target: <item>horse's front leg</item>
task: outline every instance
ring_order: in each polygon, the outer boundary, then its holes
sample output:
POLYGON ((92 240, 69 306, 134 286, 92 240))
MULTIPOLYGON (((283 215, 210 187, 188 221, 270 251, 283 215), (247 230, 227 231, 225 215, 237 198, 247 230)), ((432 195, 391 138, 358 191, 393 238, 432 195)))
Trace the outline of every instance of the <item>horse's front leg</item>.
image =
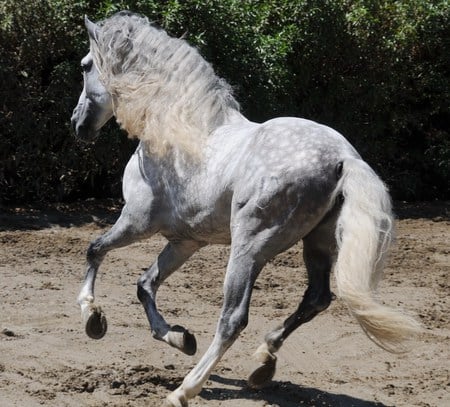
POLYGON ((204 244, 194 241, 173 241, 168 243, 157 259, 146 272, 142 275, 138 281, 137 295, 143 306, 147 315, 154 338, 161 340, 189 355, 193 355, 196 351, 197 347, 195 337, 183 327, 177 325, 171 326, 167 323, 157 309, 156 302, 156 294, 159 287, 163 282, 167 278, 175 271, 184 264, 187 259, 200 248, 204 244))
POLYGON ((97 272, 106 252, 100 252, 95 248, 101 245, 105 235, 103 235, 90 243, 87 253, 87 269, 83 284, 78 297, 77 301, 81 309, 81 314, 86 334, 93 339, 101 339, 105 334, 107 330, 107 324, 105 316, 100 306, 94 305, 94 288, 97 272))
POLYGON ((94 288, 97 271, 107 252, 113 249, 125 246, 154 233, 150 226, 144 226, 145 224, 140 217, 138 222, 136 216, 132 216, 125 206, 121 215, 115 224, 108 232, 91 242, 87 252, 87 271, 77 301, 81 309, 82 318, 87 335, 94 339, 100 339, 105 335, 107 328, 107 324, 105 316, 100 307, 94 303, 94 288))

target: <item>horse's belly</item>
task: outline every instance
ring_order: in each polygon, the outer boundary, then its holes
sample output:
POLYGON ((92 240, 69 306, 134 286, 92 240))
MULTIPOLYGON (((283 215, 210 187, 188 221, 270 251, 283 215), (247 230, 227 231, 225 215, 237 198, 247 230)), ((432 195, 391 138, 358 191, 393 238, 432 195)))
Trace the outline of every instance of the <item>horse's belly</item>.
POLYGON ((184 211, 177 211, 176 220, 174 216, 166 227, 162 228, 161 233, 169 239, 180 239, 193 240, 210 244, 230 244, 231 240, 230 233, 230 214, 231 206, 229 201, 227 205, 213 206, 196 210, 184 211))
POLYGON ((186 225, 183 227, 179 227, 176 229, 163 229, 159 232, 169 240, 191 240, 201 242, 208 244, 223 244, 228 245, 231 243, 230 230, 214 228, 209 225, 197 225, 193 227, 186 225))

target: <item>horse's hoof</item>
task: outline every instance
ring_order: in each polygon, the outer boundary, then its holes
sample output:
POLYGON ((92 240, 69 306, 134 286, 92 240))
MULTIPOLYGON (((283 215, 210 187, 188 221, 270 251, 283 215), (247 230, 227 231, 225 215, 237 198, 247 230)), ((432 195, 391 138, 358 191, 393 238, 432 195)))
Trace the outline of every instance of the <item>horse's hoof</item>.
POLYGON ((168 333, 167 340, 170 345, 180 350, 186 354, 190 356, 195 355, 197 348, 197 343, 194 335, 184 328, 178 325, 176 325, 171 327, 168 333))
POLYGON ((165 401, 164 406, 165 407, 188 407, 188 403, 185 397, 177 397, 174 391, 172 393, 168 395, 165 401))
POLYGON ((95 339, 100 339, 106 334, 107 330, 107 321, 105 316, 100 307, 91 307, 89 315, 85 324, 85 329, 86 333, 90 338, 95 339))
POLYGON ((261 389, 266 385, 273 379, 276 369, 276 360, 271 360, 262 365, 255 370, 250 376, 248 380, 248 386, 253 389, 261 389))

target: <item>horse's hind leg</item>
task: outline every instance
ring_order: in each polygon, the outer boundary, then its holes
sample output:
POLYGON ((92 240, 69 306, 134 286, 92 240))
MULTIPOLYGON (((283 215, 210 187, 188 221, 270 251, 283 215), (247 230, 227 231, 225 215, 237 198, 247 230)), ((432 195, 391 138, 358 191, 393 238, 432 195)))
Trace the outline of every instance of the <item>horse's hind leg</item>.
POLYGON ((261 365, 251 375, 248 380, 249 386, 255 388, 261 388, 272 379, 275 373, 276 365, 276 358, 275 354, 280 348, 287 337, 296 329, 301 325, 312 320, 317 315, 328 307, 332 299, 329 282, 330 271, 332 266, 335 249, 334 228, 331 230, 328 224, 322 224, 306 237, 304 241, 303 255, 308 274, 308 287, 305 292, 303 299, 295 312, 285 320, 282 326, 279 327, 266 335, 265 341, 258 349, 255 353, 255 357, 261 365))
POLYGON ((157 259, 151 266, 139 279, 137 285, 138 285, 137 294, 146 312, 154 338, 165 342, 189 355, 193 355, 196 351, 196 342, 195 337, 184 328, 180 326, 169 326, 157 309, 156 302, 156 294, 159 287, 163 282, 167 278, 176 270, 194 253, 204 244, 193 241, 175 241, 168 243, 157 259))
POLYGON ((263 256, 258 256, 257 243, 264 240, 251 237, 251 230, 247 231, 245 227, 248 223, 242 222, 241 226, 244 231, 237 237, 233 241, 224 284, 224 302, 213 341, 206 352, 197 364, 184 379, 182 384, 174 391, 168 395, 166 405, 172 407, 186 407, 189 399, 198 394, 201 390, 203 385, 208 378, 212 370, 220 360, 226 351, 233 343, 247 324, 250 299, 254 283, 264 263, 263 256))
POLYGON ((87 252, 87 269, 83 284, 78 297, 77 301, 81 308, 82 317, 87 335, 94 339, 100 339, 105 335, 107 328, 106 319, 100 307, 94 304, 94 288, 97 271, 107 252, 113 249, 125 246, 144 237, 152 234, 150 228, 145 228, 136 224, 135 217, 130 214, 125 206, 120 217, 114 225, 108 232, 91 242, 87 252))

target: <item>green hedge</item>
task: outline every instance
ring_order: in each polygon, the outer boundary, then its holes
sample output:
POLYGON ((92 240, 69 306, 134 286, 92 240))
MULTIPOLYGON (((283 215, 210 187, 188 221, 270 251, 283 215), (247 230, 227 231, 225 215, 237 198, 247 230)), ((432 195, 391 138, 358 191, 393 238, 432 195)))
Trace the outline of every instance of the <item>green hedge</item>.
POLYGON ((187 33, 189 41, 199 47, 203 55, 233 87, 245 115, 258 122, 275 116, 290 115, 305 117, 330 125, 343 133, 389 184, 395 198, 409 200, 441 198, 448 199, 448 180, 450 175, 449 46, 450 8, 448 0, 303 0, 287 2, 283 0, 95 1, 43 0, 0 1, 0 199, 4 204, 39 200, 56 201, 120 195, 120 178, 125 164, 135 145, 114 124, 108 125, 97 142, 90 145, 78 143, 71 133, 69 119, 81 89, 80 59, 87 51, 87 40, 83 24, 84 13, 94 19, 101 19, 121 9, 128 9, 144 14, 176 36, 187 33))

